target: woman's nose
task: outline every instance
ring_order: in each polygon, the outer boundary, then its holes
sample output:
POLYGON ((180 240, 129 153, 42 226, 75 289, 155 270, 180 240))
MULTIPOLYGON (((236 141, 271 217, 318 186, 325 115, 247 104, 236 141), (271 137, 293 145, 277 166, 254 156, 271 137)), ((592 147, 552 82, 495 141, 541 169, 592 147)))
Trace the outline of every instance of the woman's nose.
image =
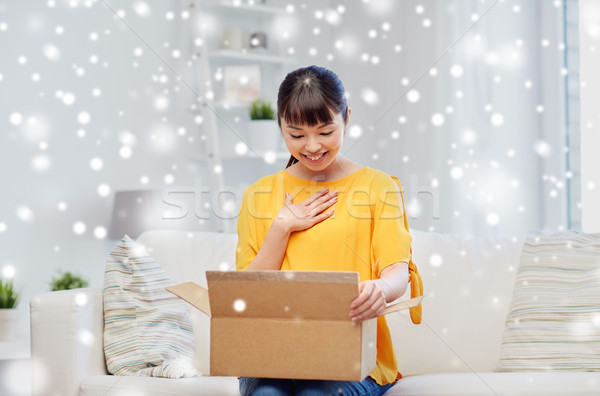
POLYGON ((312 153, 316 153, 320 150, 321 146, 320 142, 315 138, 309 138, 307 141, 306 145, 306 149, 307 151, 312 153))

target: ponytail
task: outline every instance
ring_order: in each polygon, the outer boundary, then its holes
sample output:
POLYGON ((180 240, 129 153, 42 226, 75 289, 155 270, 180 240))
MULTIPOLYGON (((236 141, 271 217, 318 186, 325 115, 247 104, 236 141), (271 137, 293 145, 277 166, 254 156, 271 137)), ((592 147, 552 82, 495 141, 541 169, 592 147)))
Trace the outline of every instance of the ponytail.
POLYGON ((293 155, 291 155, 285 168, 287 169, 288 168, 292 165, 298 162, 298 158, 297 160, 293 155))

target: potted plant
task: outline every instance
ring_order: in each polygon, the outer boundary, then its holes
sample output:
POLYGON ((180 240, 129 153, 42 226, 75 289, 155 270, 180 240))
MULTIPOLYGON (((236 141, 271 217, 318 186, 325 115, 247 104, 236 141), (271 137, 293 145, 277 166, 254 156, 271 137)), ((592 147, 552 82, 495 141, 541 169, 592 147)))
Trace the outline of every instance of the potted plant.
POLYGON ((252 103, 250 109, 250 116, 252 120, 275 120, 275 111, 271 105, 271 104, 261 100, 257 100, 252 103))
POLYGON ((257 100, 252 103, 250 107, 250 121, 248 124, 248 142, 250 149, 261 155, 269 151, 276 152, 281 141, 281 136, 279 127, 276 121, 276 112, 270 103, 261 100, 257 100))
POLYGON ((53 291, 75 289, 80 288, 84 288, 88 286, 88 282, 80 276, 70 272, 66 272, 63 274, 53 278, 51 284, 51 290, 53 291))
POLYGON ((0 341, 6 341, 15 338, 18 318, 16 306, 19 299, 19 293, 14 288, 13 281, 9 280, 5 281, 0 278, 0 341))

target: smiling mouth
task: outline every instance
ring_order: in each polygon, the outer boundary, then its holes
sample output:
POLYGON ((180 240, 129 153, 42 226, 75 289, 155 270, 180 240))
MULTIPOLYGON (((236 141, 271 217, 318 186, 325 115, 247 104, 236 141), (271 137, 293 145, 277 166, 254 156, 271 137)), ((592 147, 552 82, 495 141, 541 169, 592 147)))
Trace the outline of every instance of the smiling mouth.
POLYGON ((320 154, 312 156, 306 155, 304 155, 305 157, 312 161, 317 161, 321 159, 326 153, 326 152, 320 154))

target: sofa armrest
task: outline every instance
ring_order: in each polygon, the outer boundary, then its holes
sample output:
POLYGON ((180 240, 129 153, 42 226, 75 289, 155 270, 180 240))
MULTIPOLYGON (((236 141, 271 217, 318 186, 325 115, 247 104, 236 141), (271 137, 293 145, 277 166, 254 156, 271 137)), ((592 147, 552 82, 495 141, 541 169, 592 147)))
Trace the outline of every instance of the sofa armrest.
POLYGON ((107 374, 103 348, 103 306, 101 289, 87 288, 44 293, 37 295, 30 301, 32 377, 32 395, 58 395, 73 396, 78 395, 80 382, 88 375, 107 374))

